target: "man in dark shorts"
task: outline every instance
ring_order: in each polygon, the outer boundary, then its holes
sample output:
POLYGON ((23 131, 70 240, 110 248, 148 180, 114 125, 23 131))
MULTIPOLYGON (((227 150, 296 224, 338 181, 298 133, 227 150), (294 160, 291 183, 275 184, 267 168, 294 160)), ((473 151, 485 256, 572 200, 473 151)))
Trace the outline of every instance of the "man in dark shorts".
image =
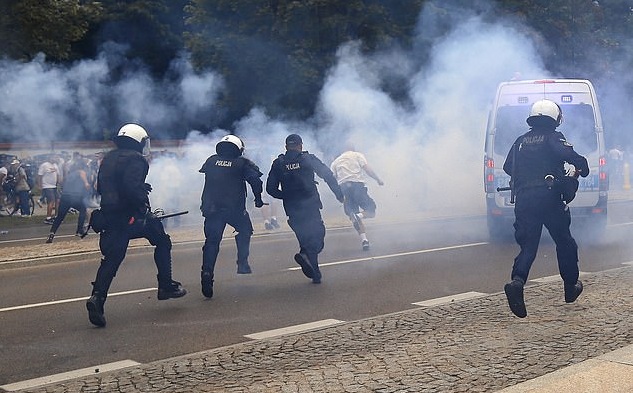
POLYGON ((331 165, 331 169, 335 176, 345 196, 344 210, 352 222, 354 227, 360 236, 363 250, 369 250, 370 244, 367 238, 365 226, 362 220, 365 218, 371 218, 375 217, 376 205, 375 201, 369 196, 365 182, 365 174, 372 177, 381 187, 384 183, 378 176, 369 166, 367 160, 363 154, 356 151, 352 145, 349 145, 347 150, 335 159, 331 165))

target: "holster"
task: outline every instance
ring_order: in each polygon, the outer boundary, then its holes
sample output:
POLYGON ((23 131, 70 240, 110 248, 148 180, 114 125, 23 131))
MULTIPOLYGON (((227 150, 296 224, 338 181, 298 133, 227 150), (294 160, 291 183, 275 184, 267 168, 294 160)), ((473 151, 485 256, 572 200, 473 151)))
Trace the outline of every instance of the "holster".
POLYGON ((562 194, 562 198, 568 205, 574 199, 578 190, 579 186, 579 182, 577 178, 572 176, 564 176, 561 178, 557 179, 557 190, 562 194))
POLYGON ((94 209, 91 214, 89 221, 89 226, 95 231, 93 232, 99 233, 105 229, 107 222, 104 213, 99 209, 94 209))

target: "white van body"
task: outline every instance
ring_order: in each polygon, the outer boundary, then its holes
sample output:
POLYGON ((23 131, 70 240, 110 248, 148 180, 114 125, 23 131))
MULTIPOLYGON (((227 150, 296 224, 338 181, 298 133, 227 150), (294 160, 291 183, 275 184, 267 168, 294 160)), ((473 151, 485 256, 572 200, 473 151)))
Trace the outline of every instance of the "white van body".
POLYGON ((514 233, 511 225, 514 220, 514 205, 510 203, 510 191, 497 192, 497 187, 508 187, 510 177, 502 170, 503 164, 513 142, 521 135, 529 130, 526 120, 533 103, 539 100, 546 99, 556 102, 562 108, 563 122, 556 130, 562 132, 577 152, 587 158, 591 172, 587 178, 579 178, 580 184, 576 198, 570 203, 573 221, 581 221, 585 224, 602 231, 606 225, 608 190, 608 178, 602 118, 594 88, 590 81, 578 79, 546 79, 544 80, 527 80, 504 82, 499 85, 489 116, 486 132, 484 164, 484 190, 485 188, 489 232, 492 239, 504 238, 514 233))

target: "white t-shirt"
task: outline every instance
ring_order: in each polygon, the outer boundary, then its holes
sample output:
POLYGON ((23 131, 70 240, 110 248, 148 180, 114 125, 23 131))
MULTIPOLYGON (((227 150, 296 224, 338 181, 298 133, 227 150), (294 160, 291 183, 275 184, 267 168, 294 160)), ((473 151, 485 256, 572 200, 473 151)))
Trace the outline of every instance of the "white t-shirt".
POLYGON ((345 182, 365 182, 365 175, 363 167, 367 166, 367 161, 365 157, 362 153, 353 151, 347 151, 343 153, 333 161, 330 167, 336 178, 338 183, 341 184, 345 182))
POLYGON ((38 176, 42 176, 41 185, 41 189, 53 188, 57 188, 58 172, 58 168, 55 164, 48 162, 43 162, 38 169, 38 176))

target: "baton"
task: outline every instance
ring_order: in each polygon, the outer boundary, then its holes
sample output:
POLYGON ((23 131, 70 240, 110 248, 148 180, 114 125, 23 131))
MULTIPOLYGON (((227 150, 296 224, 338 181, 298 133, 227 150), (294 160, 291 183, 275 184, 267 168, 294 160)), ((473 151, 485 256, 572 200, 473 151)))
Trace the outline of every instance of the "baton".
POLYGON ((158 219, 161 220, 177 216, 184 215, 189 213, 189 211, 182 211, 178 212, 154 216, 158 219))

